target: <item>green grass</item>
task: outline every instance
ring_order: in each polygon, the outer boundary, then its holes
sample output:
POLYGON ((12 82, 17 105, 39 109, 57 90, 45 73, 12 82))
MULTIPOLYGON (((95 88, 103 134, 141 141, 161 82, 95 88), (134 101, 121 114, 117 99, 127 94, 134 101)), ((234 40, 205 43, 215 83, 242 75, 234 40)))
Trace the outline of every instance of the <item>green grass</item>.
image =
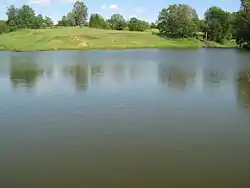
POLYGON ((194 39, 165 39, 151 33, 154 32, 158 32, 153 30, 145 32, 114 31, 110 30, 105 30, 85 28, 56 28, 52 29, 28 30, 19 30, 19 31, 6 34, 0 36, 0 50, 26 51, 59 50, 74 50, 97 49, 111 49, 144 48, 200 48, 204 46, 204 43, 198 40, 194 39))
POLYGON ((207 43, 207 47, 210 48, 235 48, 236 46, 236 42, 234 41, 230 41, 224 44, 220 44, 212 41, 208 41, 207 43))
POLYGON ((154 33, 156 34, 160 32, 159 31, 158 29, 149 29, 145 30, 145 32, 154 33))

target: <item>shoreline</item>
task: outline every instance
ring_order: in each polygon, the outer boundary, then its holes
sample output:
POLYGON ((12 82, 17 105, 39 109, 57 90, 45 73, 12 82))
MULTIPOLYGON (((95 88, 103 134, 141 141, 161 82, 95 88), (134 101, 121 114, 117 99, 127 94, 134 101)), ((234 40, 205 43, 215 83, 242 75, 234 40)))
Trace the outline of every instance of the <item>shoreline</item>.
MULTIPOLYGON (((196 47, 166 47, 158 46, 160 47, 154 46, 156 47, 147 46, 149 47, 112 47, 94 48, 78 48, 80 49, 74 48, 75 49, 70 48, 66 48, 48 49, 44 49, 30 50, 8 49, 0 49, 0 52, 15 52, 19 53, 24 52, 48 52, 65 51, 86 51, 103 50, 121 50, 146 49, 181 49, 179 50, 186 49, 223 49, 239 49, 241 48, 233 47, 196 47)), ((243 47, 242 49, 244 49, 243 47)))
POLYGON ((212 48, 222 48, 220 49, 236 48, 236 43, 231 43, 223 45, 215 42, 209 42, 208 46, 203 41, 193 38, 180 38, 182 39, 164 38, 160 37, 149 32, 138 32, 122 31, 106 30, 86 28, 61 28, 59 29, 43 29, 33 30, 29 29, 21 30, 3 35, 0 36, 0 51, 25 52, 52 51, 75 51, 98 50, 114 50, 137 49, 189 49, 212 48))

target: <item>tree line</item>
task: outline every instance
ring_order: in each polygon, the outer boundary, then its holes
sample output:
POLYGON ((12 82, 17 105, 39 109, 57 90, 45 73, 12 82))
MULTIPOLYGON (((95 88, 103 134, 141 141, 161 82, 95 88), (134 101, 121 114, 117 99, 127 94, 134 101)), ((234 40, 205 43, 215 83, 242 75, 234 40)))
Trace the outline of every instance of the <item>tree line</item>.
MULTIPOLYGON (((149 28, 157 28, 159 31, 161 36, 166 37, 184 38, 185 37, 198 37, 206 41, 214 41, 222 44, 231 40, 236 40, 238 45, 250 44, 250 0, 241 0, 241 9, 237 12, 228 12, 219 7, 213 6, 207 9, 204 16, 204 19, 199 19, 198 15, 195 9, 185 4, 174 4, 162 9, 156 22, 151 24, 146 21, 133 17, 127 21, 121 14, 113 14, 110 19, 105 19, 102 15, 95 13, 90 15, 89 21, 88 18, 88 9, 84 2, 85 1, 76 1, 71 11, 62 17, 55 26, 63 26, 67 27, 74 26, 85 26, 93 28, 105 29, 122 30, 126 29, 130 31, 144 31, 149 28)), ((7 8, 6 13, 8 17, 7 21, 0 21, 0 33, 15 31, 20 28, 37 29, 49 27, 53 27, 55 25, 50 17, 44 17, 40 14, 36 15, 33 9, 28 5, 24 5, 19 8, 17 8, 13 5, 7 8)))
POLYGON ((127 28, 131 31, 144 31, 148 28, 150 28, 150 24, 147 22, 143 20, 138 19, 134 17, 127 21, 125 19, 122 15, 118 14, 113 14, 110 19, 106 19, 101 15, 97 13, 94 13, 90 15, 89 22, 87 22, 88 12, 87 13, 88 10, 86 6, 83 2, 77 1, 74 6, 71 12, 70 12, 63 16, 61 20, 59 20, 57 26, 62 26, 66 27, 73 26, 87 26, 91 28, 108 29, 119 30, 123 30, 127 28), (77 22, 77 18, 81 15, 82 15, 81 22, 77 22), (81 14, 77 14, 77 12, 81 12, 79 11, 83 12, 81 14))

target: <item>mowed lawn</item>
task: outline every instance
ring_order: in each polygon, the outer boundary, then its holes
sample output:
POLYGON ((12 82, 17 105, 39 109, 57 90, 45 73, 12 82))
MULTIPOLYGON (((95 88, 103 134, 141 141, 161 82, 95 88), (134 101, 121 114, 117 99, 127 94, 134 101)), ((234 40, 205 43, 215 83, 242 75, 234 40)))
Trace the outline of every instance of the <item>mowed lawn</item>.
POLYGON ((203 43, 195 39, 165 39, 153 34, 150 32, 140 32, 120 31, 106 30, 86 28, 52 28, 54 29, 25 30, 21 30, 14 32, 6 34, 0 36, 0 50, 27 51, 50 50, 73 50, 96 49, 115 49, 138 48, 199 48, 203 46, 203 43))

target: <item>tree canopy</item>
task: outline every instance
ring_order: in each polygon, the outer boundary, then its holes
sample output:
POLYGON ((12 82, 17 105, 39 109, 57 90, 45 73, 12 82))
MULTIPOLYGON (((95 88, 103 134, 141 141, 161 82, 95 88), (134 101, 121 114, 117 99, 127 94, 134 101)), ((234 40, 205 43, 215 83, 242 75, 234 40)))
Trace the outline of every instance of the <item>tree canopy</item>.
POLYGON ((65 15, 63 16, 61 20, 59 20, 57 25, 62 26, 67 26, 65 27, 74 26, 81 26, 86 25, 87 21, 88 13, 88 9, 86 5, 85 5, 83 1, 76 1, 74 5, 73 4, 73 9, 65 15))
POLYGON ((73 7, 73 8, 72 12, 75 19, 75 22, 77 26, 82 26, 86 24, 87 22, 88 13, 88 9, 86 5, 85 5, 83 1, 78 1, 80 0, 76 1, 73 7))
POLYGON ((233 34, 233 26, 232 24, 233 20, 233 16, 231 13, 227 12, 222 9, 218 7, 213 6, 208 9, 205 14, 205 21, 207 28, 208 40, 215 41, 220 43, 224 43, 224 41, 229 40, 232 38, 233 34))
POLYGON ((44 20, 45 26, 48 27, 52 27, 54 24, 51 18, 47 16, 44 18, 44 20))
POLYGON ((7 10, 6 14, 8 17, 7 24, 9 28, 10 31, 14 31, 18 28, 19 24, 20 17, 18 15, 18 9, 13 5, 12 5, 8 7, 7 10))
POLYGON ((156 29, 157 27, 156 23, 152 22, 150 25, 151 30, 152 29, 156 29))
POLYGON ((110 28, 109 27, 105 19, 99 14, 91 14, 89 22, 89 27, 92 28, 106 29, 110 28))
POLYGON ((109 20, 108 21, 109 24, 111 29, 116 30, 123 30, 126 26, 126 21, 122 15, 118 14, 113 14, 109 20))
POLYGON ((62 19, 58 21, 58 25, 61 26, 69 27, 72 26, 76 26, 76 20, 73 12, 69 12, 68 14, 67 12, 67 15, 62 17, 62 19))
POLYGON ((128 21, 128 27, 130 31, 144 31, 148 28, 150 27, 149 23, 145 21, 137 19, 137 18, 134 17, 132 18, 128 21))
POLYGON ((198 16, 195 10, 191 7, 187 5, 183 4, 176 5, 175 3, 175 5, 171 5, 167 8, 165 8, 160 12, 157 23, 158 23, 158 30, 159 28, 161 34, 166 36, 177 37, 192 37, 198 30, 197 22, 198 20, 198 16))
POLYGON ((250 0, 241 0, 241 8, 239 12, 237 13, 236 18, 236 29, 237 27, 236 34, 237 42, 240 46, 241 45, 245 43, 246 43, 250 44, 250 0))
POLYGON ((8 17, 7 21, 6 22, 8 26, 8 30, 10 31, 14 31, 20 28, 35 29, 43 28, 48 26, 52 26, 53 25, 53 21, 49 17, 45 17, 45 20, 41 14, 36 15, 34 10, 28 5, 24 5, 19 8, 17 8, 13 5, 11 5, 11 6, 7 8, 7 12, 6 13, 8 17))
POLYGON ((18 27, 21 28, 36 28, 36 16, 34 10, 28 5, 23 5, 22 7, 18 9, 18 27))
POLYGON ((8 31, 8 25, 7 27, 6 21, 2 20, 0 20, 0 34, 4 33, 8 31))

